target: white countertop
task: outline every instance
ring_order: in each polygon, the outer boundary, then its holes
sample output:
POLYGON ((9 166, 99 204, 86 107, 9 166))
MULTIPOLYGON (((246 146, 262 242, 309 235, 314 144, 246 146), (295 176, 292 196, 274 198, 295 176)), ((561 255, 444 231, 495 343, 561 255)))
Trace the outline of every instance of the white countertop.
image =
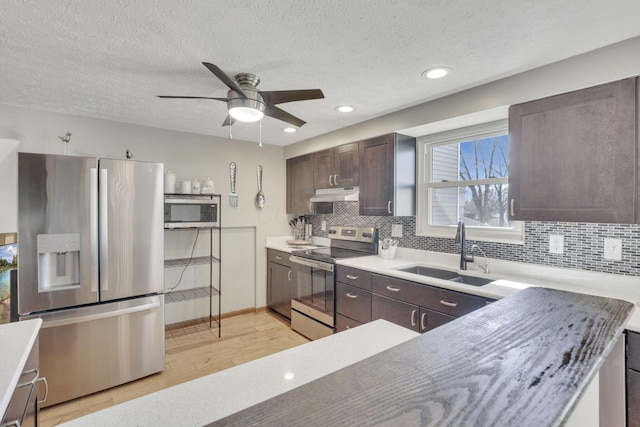
POLYGON ((191 426, 202 426, 322 377, 416 337, 418 333, 383 320, 379 320, 281 352, 153 393, 62 424, 67 427, 76 426, 119 426, 123 425, 148 426, 170 425, 191 426))
MULTIPOLYGON (((461 271, 456 267, 459 260, 459 255, 414 250, 399 247, 395 259, 384 259, 379 256, 371 256, 339 260, 338 264, 412 281, 491 298, 500 299, 532 286, 537 286, 597 296, 620 299, 636 304, 640 303, 640 278, 633 276, 625 276, 520 263, 489 259, 490 275, 486 275, 477 269, 478 264, 483 265, 482 258, 476 257, 477 262, 469 265, 469 270, 461 271), (396 269, 415 265, 422 265, 446 269, 475 276, 493 278, 497 280, 484 286, 473 286, 451 281, 428 277, 400 271, 396 269)), ((640 332, 640 310, 636 310, 626 325, 627 329, 640 332)))
MULTIPOLYGON (((338 260, 338 264, 366 270, 376 273, 495 299, 500 299, 532 286, 538 286, 598 296, 620 299, 640 305, 640 278, 636 276, 627 276, 554 267, 493 259, 489 259, 490 275, 485 274, 477 267, 484 264, 484 257, 476 257, 476 262, 468 264, 468 270, 463 272, 458 269, 460 255, 410 249, 398 247, 395 259, 384 259, 379 256, 370 256, 338 260), (480 287, 398 271, 396 269, 416 265, 423 265, 446 269, 480 277, 494 278, 496 281, 480 287)), ((286 240, 291 240, 291 236, 266 238, 266 248, 289 252, 297 248, 286 245, 286 240)), ((640 310, 635 310, 625 328, 640 333, 640 310)), ((314 237, 312 241, 315 245, 326 246, 330 245, 330 239, 314 237)))
POLYGON ((0 394, 0 419, 5 412, 8 406, 13 392, 23 371, 25 365, 32 348, 36 341, 42 323, 42 319, 34 319, 25 321, 5 324, 0 325, 0 394))

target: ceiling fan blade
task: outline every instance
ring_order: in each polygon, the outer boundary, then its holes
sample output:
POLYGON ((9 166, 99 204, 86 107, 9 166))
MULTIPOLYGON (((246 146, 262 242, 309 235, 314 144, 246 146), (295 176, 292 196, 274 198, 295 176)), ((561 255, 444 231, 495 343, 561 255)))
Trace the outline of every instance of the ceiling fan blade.
POLYGON ((279 108, 273 105, 266 105, 265 108, 264 114, 273 118, 281 120, 290 124, 298 127, 302 127, 306 122, 279 108))
POLYGON ((188 99, 207 99, 220 101, 227 102, 227 98, 211 97, 207 97, 187 96, 158 96, 159 98, 188 99))
POLYGON ((238 93, 241 97, 246 99, 247 97, 246 95, 237 83, 232 79, 218 67, 212 63, 203 62, 203 65, 211 71, 215 75, 226 85, 232 90, 238 93))
POLYGON ((310 89, 306 90, 295 90, 273 91, 260 92, 260 94, 263 98, 266 105, 273 105, 290 102, 324 98, 323 92, 319 89, 310 89))
POLYGON ((222 125, 223 126, 229 126, 234 124, 235 123, 235 119, 234 119, 229 115, 228 114, 225 120, 222 125))

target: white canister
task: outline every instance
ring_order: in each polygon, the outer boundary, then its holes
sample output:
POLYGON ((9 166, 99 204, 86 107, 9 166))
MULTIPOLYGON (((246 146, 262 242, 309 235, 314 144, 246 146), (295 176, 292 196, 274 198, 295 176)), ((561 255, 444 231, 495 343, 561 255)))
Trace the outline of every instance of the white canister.
POLYGON ((182 181, 180 187, 181 193, 184 194, 191 194, 191 181, 182 181))
POLYGON ((169 194, 174 194, 176 191, 176 178, 174 173, 168 171, 164 176, 164 193, 169 194))
POLYGON ((194 194, 200 194, 200 182, 196 179, 194 178, 192 182, 191 189, 192 189, 191 193, 194 194))
POLYGON ((201 192, 204 194, 213 194, 214 192, 214 182, 209 176, 205 181, 203 186, 202 187, 201 192))

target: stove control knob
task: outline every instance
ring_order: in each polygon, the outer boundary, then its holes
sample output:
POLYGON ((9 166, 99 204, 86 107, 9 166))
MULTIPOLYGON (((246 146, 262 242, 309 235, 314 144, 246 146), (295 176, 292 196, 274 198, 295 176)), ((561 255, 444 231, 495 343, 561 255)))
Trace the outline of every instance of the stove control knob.
POLYGON ((370 233, 365 232, 361 235, 366 238, 371 238, 372 236, 372 234, 370 233))
POLYGON ((336 234, 337 232, 338 231, 331 229, 333 230, 329 230, 328 233, 329 234, 336 234))

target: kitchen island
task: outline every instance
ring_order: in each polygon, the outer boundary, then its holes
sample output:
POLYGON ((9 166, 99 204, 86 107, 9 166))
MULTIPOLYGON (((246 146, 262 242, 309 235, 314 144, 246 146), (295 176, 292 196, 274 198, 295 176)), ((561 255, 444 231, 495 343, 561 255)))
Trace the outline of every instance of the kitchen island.
POLYGON ((537 287, 524 290, 422 335, 380 320, 261 359, 124 403, 69 422, 65 426, 152 425, 350 425, 382 424, 479 426, 514 425, 597 425, 599 419, 624 410, 624 399, 614 399, 613 408, 602 401, 601 388, 606 388, 609 397, 624 396, 624 387, 616 367, 623 355, 620 344, 625 325, 634 308, 629 302, 537 287), (289 370, 283 360, 296 364, 298 370, 289 370), (390 345, 390 338, 397 338, 396 346, 390 345))

